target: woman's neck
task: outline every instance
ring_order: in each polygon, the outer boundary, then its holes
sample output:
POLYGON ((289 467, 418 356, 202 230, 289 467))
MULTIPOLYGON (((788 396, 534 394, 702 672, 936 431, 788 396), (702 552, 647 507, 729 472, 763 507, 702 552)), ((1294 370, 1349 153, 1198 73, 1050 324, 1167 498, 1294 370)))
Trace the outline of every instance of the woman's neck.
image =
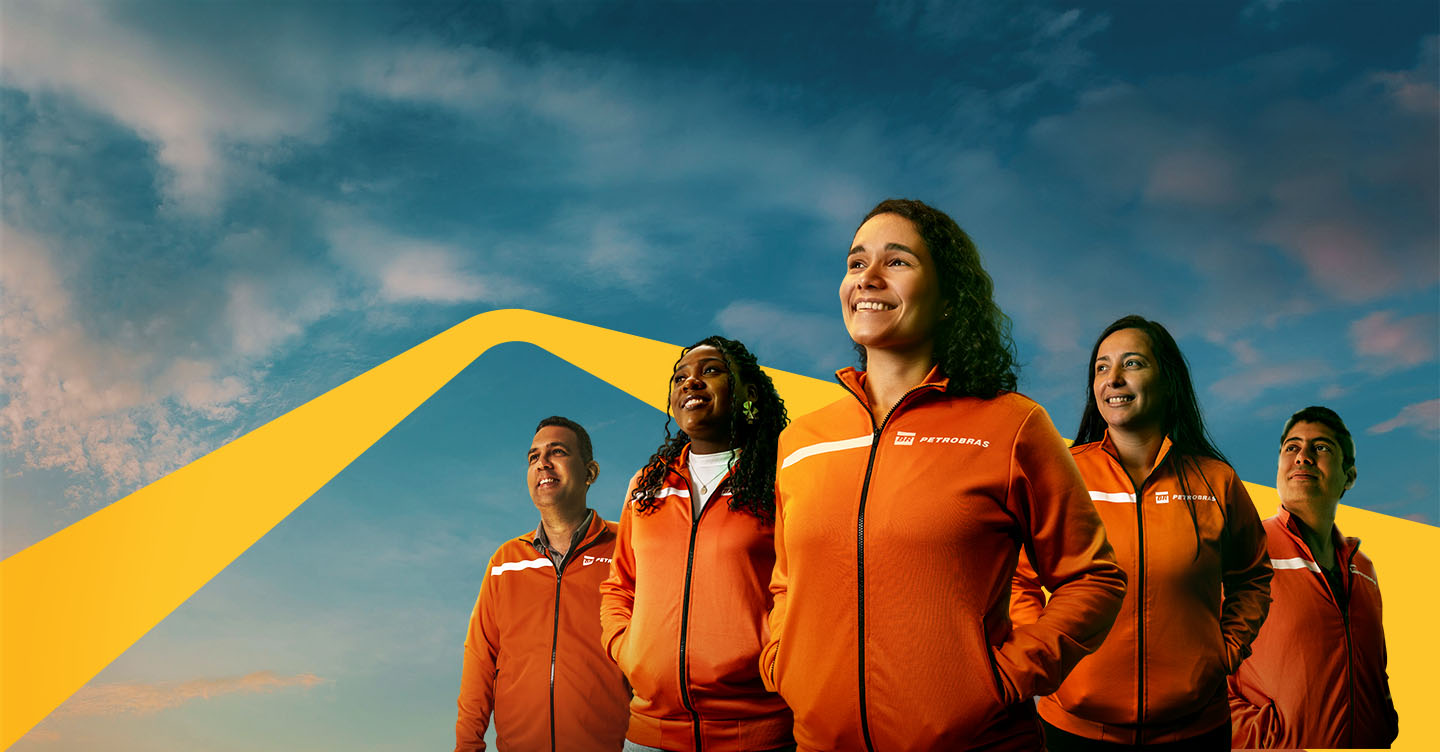
POLYGON ((906 393, 922 382, 933 366, 933 347, 927 342, 923 347, 905 351, 866 349, 866 374, 865 389, 872 413, 877 423, 884 419, 906 393))
POLYGON ((1142 486, 1154 465, 1165 437, 1163 432, 1157 427, 1135 430, 1116 429, 1112 427, 1109 432, 1109 436, 1118 454, 1122 465, 1137 489, 1142 486))

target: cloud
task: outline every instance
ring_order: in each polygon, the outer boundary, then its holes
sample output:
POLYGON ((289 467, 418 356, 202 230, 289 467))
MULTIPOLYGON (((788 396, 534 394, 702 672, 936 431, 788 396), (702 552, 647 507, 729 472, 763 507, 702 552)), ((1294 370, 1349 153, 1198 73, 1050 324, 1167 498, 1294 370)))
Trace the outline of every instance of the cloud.
MULTIPOLYGON (((283 34, 271 39, 265 54, 258 54, 218 28, 196 28, 176 44, 161 44, 137 24, 124 21, 125 7, 114 4, 20 0, 6 4, 6 22, 0 26, 0 47, 5 48, 7 84, 31 91, 53 92, 71 97, 115 118, 156 146, 155 157, 167 172, 167 195, 185 207, 211 209, 219 198, 226 169, 224 150, 230 143, 271 141, 282 136, 302 134, 317 125, 325 105, 312 68, 286 67, 292 53, 283 34), (246 65, 230 65, 234 59, 243 59, 246 65)), ((195 20, 190 13, 179 12, 178 20, 195 20)))
MULTIPOLYGON (((1284 50, 1200 75, 1177 75, 1097 83, 1081 93, 1074 109, 1036 119, 1026 135, 1030 147, 1011 163, 1016 169, 1076 186, 1040 210, 1069 217, 1082 237, 1100 236, 1113 248, 1144 254, 1177 271, 1159 284, 1186 283, 1164 307, 1165 318, 1229 333, 1261 323, 1270 327, 1286 316, 1303 315, 1336 302, 1365 302, 1429 287, 1440 273, 1434 206, 1440 205, 1434 166, 1440 155, 1434 135, 1434 115, 1415 112, 1435 79, 1436 41, 1422 41, 1414 69, 1341 75, 1331 54, 1306 48, 1284 50), (1096 216, 1116 218, 1107 224, 1085 219, 1096 216), (1315 97, 1296 94, 1322 85, 1315 97)), ((1078 268, 1063 286, 1107 285, 1092 269, 1078 268)), ((1101 267, 1104 254, 1088 249, 1101 267)))
POLYGON ((310 688, 331 681, 309 673, 287 676, 279 675, 272 671, 260 671, 238 677, 202 678, 180 682, 126 683, 88 685, 83 688, 57 710, 57 715, 92 716, 149 715, 197 700, 211 700, 225 695, 268 693, 293 687, 310 688))
POLYGON ((1435 360, 1437 352, 1437 317, 1432 314, 1421 314, 1396 319, 1394 311, 1378 311, 1354 322, 1349 329, 1349 334, 1363 370, 1381 374, 1410 367, 1435 360))
POLYGON ((1238 196, 1235 184, 1236 167, 1231 161, 1229 155, 1218 149, 1191 148, 1159 155, 1153 164, 1144 191, 1145 199, 1153 203, 1171 203, 1201 207, 1223 206, 1232 203, 1238 196))
POLYGON ((825 373, 838 368, 853 356, 839 316, 796 312, 762 301, 740 300, 731 303, 715 315, 714 322, 726 336, 743 341, 764 362, 774 362, 783 357, 787 361, 807 363, 805 370, 825 373))
POLYGON ((228 373, 214 358, 165 356, 155 349, 133 346, 127 338, 95 337, 84 324, 75 299, 55 263, 55 255, 40 238, 9 225, 0 225, 5 254, 0 272, 0 384, 8 399, 0 408, 0 444, 8 455, 23 457, 24 466, 98 475, 107 494, 141 485, 194 459, 214 442, 205 429, 205 420, 229 420, 252 398, 249 373, 228 373))
POLYGON ((535 286, 508 275, 481 273, 471 268, 474 263, 486 263, 485 255, 440 242, 401 236, 384 228, 348 217, 344 211, 334 211, 329 221, 328 239, 334 259, 359 276, 376 294, 380 302, 400 304, 418 303, 435 304, 476 303, 505 304, 523 300, 533 301, 540 292, 535 286))
POLYGON ((1373 434, 1388 433, 1400 428, 1412 428, 1419 434, 1428 438, 1435 438, 1440 435, 1440 399, 1433 399, 1413 404, 1403 407, 1398 414, 1388 420, 1368 428, 1366 433, 1373 434))
POLYGON ((1330 366, 1320 361, 1311 361, 1258 365, 1241 368, 1232 374, 1214 382, 1210 387, 1210 392, 1219 400, 1229 404, 1242 405, 1255 401, 1261 394, 1273 388, 1308 383, 1329 378, 1335 373, 1330 366))

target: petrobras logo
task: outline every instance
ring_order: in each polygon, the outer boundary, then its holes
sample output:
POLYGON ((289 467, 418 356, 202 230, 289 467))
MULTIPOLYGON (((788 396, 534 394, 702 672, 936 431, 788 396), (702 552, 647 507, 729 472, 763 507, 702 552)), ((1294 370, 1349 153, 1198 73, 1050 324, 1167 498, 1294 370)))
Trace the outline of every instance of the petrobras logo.
MULTIPOLYGON (((1217 500, 1215 496, 1199 494, 1183 495, 1185 494, 1177 494, 1169 498, 1176 501, 1207 501, 1216 502, 1217 500)), ((1157 494, 1167 493, 1169 492, 1157 492, 1157 494)))
POLYGON ((970 445, 982 447, 988 447, 991 443, 986 439, 979 439, 972 437, 946 436, 937 436, 933 435, 919 436, 914 432, 898 431, 894 442, 895 446, 904 446, 916 444, 937 444, 970 445))
POLYGON ((610 558, 592 556, 590 555, 585 555, 582 559, 582 566, 588 566, 594 563, 603 563, 607 564, 611 562, 610 558))
POLYGON ((975 446, 988 447, 991 443, 987 440, 970 437, 940 436, 926 436, 919 439, 920 443, 949 444, 974 445, 975 446))
POLYGON ((1154 500, 1156 504, 1165 504, 1169 502, 1169 491, 1156 491, 1154 495, 1154 500))

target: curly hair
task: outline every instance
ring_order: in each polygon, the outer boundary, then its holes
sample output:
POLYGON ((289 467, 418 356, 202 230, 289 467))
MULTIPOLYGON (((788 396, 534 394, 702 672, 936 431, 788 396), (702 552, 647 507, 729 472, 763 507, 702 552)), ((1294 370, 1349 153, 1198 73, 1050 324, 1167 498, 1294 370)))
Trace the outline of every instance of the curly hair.
MULTIPOLYGON (((993 281, 982 265, 979 253, 970 237, 947 214, 920 201, 908 199, 888 199, 876 205, 865 217, 861 224, 880 214, 895 214, 910 221, 930 252, 936 266, 941 300, 951 312, 950 316, 937 319, 933 335, 935 363, 949 380, 947 394, 991 398, 1003 391, 1014 391, 1017 387, 1019 366, 1011 333, 1011 320, 995 305, 993 281)), ((864 347, 856 343, 862 369, 868 361, 864 347)))
POLYGON ((1161 428, 1172 443, 1166 460, 1175 462, 1177 473, 1196 532, 1197 544, 1199 539, 1198 523, 1187 476, 1193 475, 1201 479, 1218 505, 1219 497, 1201 471, 1197 458, 1204 457, 1231 464, 1216 446, 1207 429, 1195 393, 1187 361, 1174 338, 1161 323, 1131 314, 1110 323, 1095 341, 1086 367, 1085 406, 1074 443, 1078 445, 1102 440, 1108 425, 1100 414, 1094 395, 1094 368, 1100 345, 1112 334, 1123 329, 1134 329, 1143 333, 1149 341, 1155 359, 1160 388, 1163 392, 1161 428))
MULTIPOLYGON (((761 369, 756 359, 742 343, 719 336, 710 336, 682 350, 681 357, 697 347, 708 345, 717 349, 727 364, 731 386, 730 425, 731 446, 738 450, 733 460, 728 482, 731 494, 730 509, 751 514, 767 525, 773 525, 775 517, 774 489, 778 436, 788 422, 784 404, 768 375, 761 369), (742 411, 742 404, 746 398, 738 384, 754 387, 754 422, 746 421, 742 411)), ((663 503, 655 497, 662 487, 668 468, 691 439, 678 427, 672 436, 668 406, 665 439, 646 463, 630 501, 638 513, 648 513, 663 503)))

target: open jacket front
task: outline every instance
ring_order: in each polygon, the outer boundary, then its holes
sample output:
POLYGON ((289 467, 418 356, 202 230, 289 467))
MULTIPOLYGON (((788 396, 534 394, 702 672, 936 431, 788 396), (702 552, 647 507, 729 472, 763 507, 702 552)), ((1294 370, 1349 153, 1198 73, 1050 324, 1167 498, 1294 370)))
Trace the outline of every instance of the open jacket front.
MULTIPOLYGON (((1210 458, 1181 459, 1166 437, 1146 480, 1137 488, 1120 462, 1107 433, 1103 441, 1075 446, 1071 450, 1130 584, 1118 620, 1102 646, 1079 665, 1057 692, 1040 700, 1038 709, 1046 721, 1061 729, 1088 738, 1130 744, 1171 742, 1211 732, 1227 722, 1226 677, 1240 665, 1266 616, 1271 576, 1260 519, 1241 481, 1227 464, 1210 458)), ((1044 601, 1032 569, 1022 564, 1017 573, 1012 615, 1017 622, 1034 621, 1044 601)))
POLYGON ((1397 719, 1389 688, 1380 589, 1373 564, 1359 549, 1360 540, 1332 532, 1347 594, 1337 599, 1304 541, 1291 514, 1282 507, 1277 515, 1265 521, 1269 555, 1275 570, 1270 613, 1253 646, 1254 652, 1228 681, 1235 748, 1387 748, 1398 734, 1397 719))
POLYGON ((779 696, 767 690, 759 677, 758 658, 767 630, 765 616, 772 602, 767 588, 775 555, 772 527, 748 513, 730 509, 730 478, 723 480, 696 520, 692 512, 693 486, 687 468, 689 450, 687 446, 669 468, 655 507, 639 513, 632 500, 640 474, 631 480, 620 522, 614 561, 602 587, 601 614, 604 647, 630 680, 634 690, 627 738, 641 745, 679 751, 732 752, 773 749, 791 744, 791 713, 779 696))
POLYGON ((882 420, 873 420, 865 395, 864 374, 848 368, 837 375, 852 395, 797 420, 781 435, 777 484, 778 515, 770 642, 762 659, 768 685, 777 688, 795 711, 797 743, 804 750, 949 750, 989 745, 997 749, 1038 749, 1043 741, 1031 696, 1051 692, 1080 658, 1100 645, 1118 609, 1126 585, 1075 465, 1043 408, 1016 392, 989 399, 952 397, 935 369, 882 420), (1021 545, 1033 551, 1045 583, 1057 590, 1051 606, 1034 625, 1012 628, 1008 611, 1011 578, 1021 545))

